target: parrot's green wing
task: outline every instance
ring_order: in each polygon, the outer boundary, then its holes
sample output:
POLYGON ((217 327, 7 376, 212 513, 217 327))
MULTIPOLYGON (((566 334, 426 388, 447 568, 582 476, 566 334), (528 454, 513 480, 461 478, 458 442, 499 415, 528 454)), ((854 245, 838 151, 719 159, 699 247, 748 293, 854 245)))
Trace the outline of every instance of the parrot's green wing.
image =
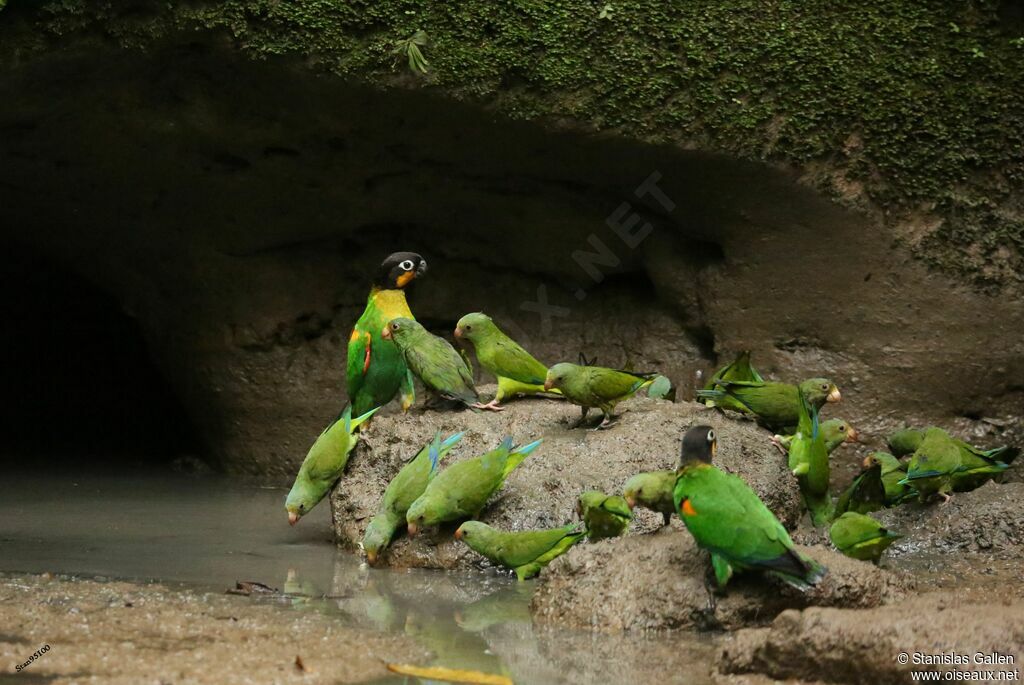
POLYGON ((574 532, 566 535, 547 551, 531 562, 515 568, 515 571, 519 580, 525 580, 538 574, 542 568, 546 566, 552 561, 566 552, 587 535, 582 532, 574 532))
POLYGON ((471 374, 464 361, 457 351, 446 341, 423 330, 422 333, 409 342, 403 344, 403 352, 406 363, 421 381, 444 397, 470 404, 479 402, 471 374))
POLYGON ((630 396, 642 387, 651 383, 657 374, 637 374, 598 367, 588 367, 584 370, 587 376, 587 384, 598 405, 630 396))
MULTIPOLYGON (((347 393, 357 416, 373 408, 388 404, 399 392, 408 373, 400 351, 381 337, 384 326, 393 318, 404 317, 413 319, 402 290, 375 290, 370 293, 365 310, 357 321, 348 342, 346 366, 347 393)), ((411 397, 403 402, 411 405, 411 397)))
POLYGON ((863 470, 840 496, 835 506, 835 515, 841 515, 848 511, 864 514, 884 508, 887 499, 886 490, 882 478, 882 469, 881 464, 875 464, 869 468, 863 470))
POLYGON ((610 513, 625 517, 632 520, 632 511, 623 497, 619 496, 609 496, 602 504, 602 508, 610 513))
POLYGON ((523 383, 535 385, 543 385, 547 372, 547 367, 536 359, 517 343, 503 334, 497 333, 492 343, 493 347, 493 352, 481 358, 481 363, 487 365, 488 369, 497 376, 505 377, 523 383))
POLYGON ((496 555, 504 565, 513 568, 535 561, 548 552, 568 536, 576 532, 576 526, 566 526, 561 528, 546 530, 535 530, 512 533, 506 533, 502 535, 501 546, 496 555))

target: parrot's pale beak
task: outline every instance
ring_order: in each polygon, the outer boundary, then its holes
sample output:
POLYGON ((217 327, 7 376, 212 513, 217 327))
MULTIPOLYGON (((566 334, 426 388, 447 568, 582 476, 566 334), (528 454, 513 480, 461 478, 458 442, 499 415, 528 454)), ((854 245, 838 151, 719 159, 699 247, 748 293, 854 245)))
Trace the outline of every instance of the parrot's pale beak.
POLYGON ((288 512, 288 521, 290 526, 293 526, 297 524, 300 518, 299 514, 295 512, 288 512))
POLYGON ((858 442, 858 434, 856 430, 851 426, 848 429, 848 434, 844 442, 858 442))
POLYGON ((553 383, 551 379, 546 379, 543 386, 543 390, 546 391, 550 391, 553 386, 553 383))
POLYGON ((865 457, 862 463, 863 468, 867 469, 872 467, 874 465, 874 461, 873 457, 869 455, 869 456, 865 457))
POLYGON ((386 340, 391 340, 392 338, 391 331, 390 327, 385 326, 381 334, 381 337, 386 340))
POLYGON ((627 504, 631 510, 635 508, 636 502, 635 498, 631 497, 625 497, 627 504))
POLYGON ((454 536, 457 540, 461 540, 463 536, 463 533, 461 528, 460 528, 455 531, 454 536))
POLYGON ((413 537, 417 535, 419 529, 416 523, 407 523, 407 532, 410 537, 413 537))
POLYGON ((454 337, 458 339, 462 339, 463 331, 461 327, 456 327, 454 331, 454 337))
POLYGON ((374 566, 377 560, 377 553, 374 551, 367 550, 366 555, 367 561, 369 565, 374 566))
POLYGON ((829 393, 827 397, 827 402, 832 403, 836 403, 841 401, 841 393, 837 387, 833 387, 833 389, 829 393))

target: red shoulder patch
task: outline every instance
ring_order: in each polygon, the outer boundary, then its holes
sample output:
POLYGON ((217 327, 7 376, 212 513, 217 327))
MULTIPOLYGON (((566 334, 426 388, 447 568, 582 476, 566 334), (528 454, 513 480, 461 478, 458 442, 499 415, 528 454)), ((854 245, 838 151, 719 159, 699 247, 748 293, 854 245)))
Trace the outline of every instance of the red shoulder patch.
POLYGON ((689 499, 685 499, 680 508, 682 514, 688 516, 696 516, 697 512, 692 505, 689 499))

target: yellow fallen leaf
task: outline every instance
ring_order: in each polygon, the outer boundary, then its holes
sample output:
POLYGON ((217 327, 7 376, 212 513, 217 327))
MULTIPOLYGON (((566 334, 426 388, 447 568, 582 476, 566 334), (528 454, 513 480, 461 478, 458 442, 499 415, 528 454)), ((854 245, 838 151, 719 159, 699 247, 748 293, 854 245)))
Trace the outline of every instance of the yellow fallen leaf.
POLYGON ((445 681, 455 683, 465 683, 475 685, 514 685, 513 681, 506 676, 475 671, 454 669, 442 667, 419 667, 410 665, 394 664, 387 664, 388 670, 395 673, 421 678, 445 681))

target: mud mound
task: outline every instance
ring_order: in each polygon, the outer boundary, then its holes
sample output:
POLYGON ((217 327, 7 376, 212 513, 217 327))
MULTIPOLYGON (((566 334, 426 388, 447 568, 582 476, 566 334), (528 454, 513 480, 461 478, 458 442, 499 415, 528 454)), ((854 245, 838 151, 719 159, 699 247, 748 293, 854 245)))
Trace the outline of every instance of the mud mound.
MULTIPOLYGON (((466 436, 447 458, 451 462, 474 457, 496 446, 506 434, 523 443, 543 436, 546 442, 514 472, 480 517, 487 523, 509 530, 558 526, 573 520, 578 493, 593 488, 618 493, 627 479, 637 472, 675 467, 682 432, 702 422, 713 426, 719 434, 718 466, 742 476, 786 525, 791 526, 799 519, 801 505, 797 485, 785 467, 784 458, 770 445, 770 434, 749 421, 730 418, 696 404, 636 398, 620 405, 621 417, 616 427, 602 431, 567 428, 579 416, 579 409, 560 400, 529 399, 512 402, 503 413, 483 413, 415 410, 406 416, 380 416, 373 421, 330 499, 338 544, 351 548, 358 544, 386 486, 401 467, 438 429, 446 435, 463 430, 466 436)), ((423 533, 412 541, 400 535, 380 562, 394 566, 453 569, 481 564, 481 558, 453 539, 454 525, 423 533)), ((662 516, 638 509, 631 532, 651 532, 660 525, 662 516)))

